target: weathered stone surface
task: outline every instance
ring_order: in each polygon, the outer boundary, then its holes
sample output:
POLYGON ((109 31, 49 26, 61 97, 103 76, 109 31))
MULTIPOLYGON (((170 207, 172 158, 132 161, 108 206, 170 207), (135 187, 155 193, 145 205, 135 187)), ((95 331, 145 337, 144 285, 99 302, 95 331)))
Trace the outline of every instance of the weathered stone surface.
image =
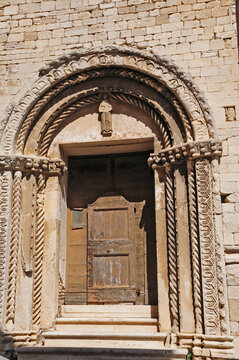
MULTIPOLYGON (((238 300, 239 296, 239 174, 238 77, 238 55, 236 30, 235 3, 231 0, 212 1, 190 0, 147 1, 135 0, 113 1, 101 0, 1 0, 0 5, 0 133, 1 142, 0 167, 0 317, 5 327, 5 313, 8 320, 7 328, 12 334, 15 320, 14 342, 35 341, 35 331, 52 325, 58 309, 57 298, 64 298, 67 179, 67 155, 102 154, 115 149, 119 152, 153 150, 150 162, 155 169, 155 188, 158 264, 159 328, 170 333, 172 325, 176 332, 184 331, 201 334, 203 322, 210 334, 210 322, 216 324, 212 333, 223 334, 224 338, 203 339, 193 335, 167 339, 165 343, 193 348, 195 355, 222 358, 223 349, 231 349, 231 339, 225 337, 230 333, 239 336, 238 300), (196 178, 194 164, 195 159, 213 159, 214 165, 222 151, 220 167, 210 166, 205 174, 201 167, 196 178), (110 111, 99 111, 99 105, 104 99, 105 94, 110 97, 110 111), (180 192, 178 171, 185 180, 185 185, 180 192), (215 314, 211 312, 209 291, 213 294, 215 314), (226 273, 224 265, 223 241, 225 245, 226 273), (208 276, 201 273, 201 263, 208 276), (182 309, 189 312, 180 318, 182 309), (61 289, 58 297, 58 282, 61 289)), ((36 357, 30 350, 19 350, 19 356, 36 357)), ((233 359, 229 350, 227 357, 233 359)))

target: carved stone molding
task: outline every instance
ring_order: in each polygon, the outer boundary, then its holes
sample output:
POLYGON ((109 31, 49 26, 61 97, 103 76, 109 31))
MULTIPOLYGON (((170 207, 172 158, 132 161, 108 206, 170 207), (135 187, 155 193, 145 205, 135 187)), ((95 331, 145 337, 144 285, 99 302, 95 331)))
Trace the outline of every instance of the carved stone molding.
POLYGON ((6 323, 10 326, 14 324, 15 316, 15 310, 16 288, 17 276, 18 254, 19 241, 20 229, 20 224, 21 202, 21 188, 22 172, 18 170, 14 173, 12 196, 12 208, 11 237, 9 255, 8 285, 7 299, 6 316, 6 323))
MULTIPOLYGON (((166 88, 166 86, 159 82, 154 78, 134 70, 120 67, 109 67, 104 68, 102 67, 97 69, 92 69, 89 71, 79 73, 81 74, 74 75, 66 79, 64 79, 62 83, 58 83, 43 96, 39 100, 34 106, 27 116, 19 132, 16 145, 17 152, 23 152, 24 144, 25 141, 33 123, 37 119, 39 114, 43 111, 44 107, 51 99, 55 98, 66 89, 91 79, 114 77, 122 78, 122 80, 127 79, 136 81, 136 82, 144 84, 155 90, 170 103, 171 107, 174 108, 182 122, 185 131, 186 137, 189 141, 193 140, 192 128, 187 114, 178 100, 171 91, 166 88)), ((61 112, 66 105, 62 106, 61 112)), ((112 93, 112 88, 108 90, 112 93)), ((68 102, 67 106, 69 106, 71 102, 68 102)), ((94 98, 98 95, 94 94, 94 98)), ((130 95, 133 95, 132 90, 130 95)), ((155 104, 152 102, 151 106, 155 104)), ((92 99, 88 99, 89 102, 92 99)))
POLYGON ((3 311, 4 295, 5 279, 7 276, 6 272, 7 262, 8 264, 7 257, 7 249, 8 229, 8 225, 10 210, 10 192, 11 176, 11 172, 6 171, 4 172, 0 172, 0 320, 2 319, 3 311))
MULTIPOLYGON (((41 77, 26 94, 12 112, 5 127, 2 139, 2 148, 5 153, 12 153, 16 134, 21 127, 25 119, 29 112, 45 92, 45 95, 52 87, 70 75, 79 73, 93 67, 102 67, 115 66, 133 69, 137 71, 141 71, 145 74, 152 76, 171 90, 171 91, 180 102, 187 113, 190 117, 190 121, 192 125, 195 139, 200 140, 215 137, 213 119, 207 103, 203 95, 194 83, 191 78, 174 64, 161 56, 154 56, 138 51, 131 49, 124 49, 115 47, 111 47, 104 49, 94 49, 94 51, 78 51, 56 61, 47 68, 40 71, 41 77)), ((36 113, 33 117, 35 119, 36 113)))
POLYGON ((185 144, 165 149, 161 151, 157 154, 151 154, 148 160, 149 165, 154 168, 158 166, 160 167, 164 166, 166 167, 172 164, 179 164, 184 161, 188 159, 195 159, 199 158, 210 157, 221 156, 222 152, 222 145, 220 141, 212 140, 206 141, 201 141, 185 143, 185 144))
POLYGON ((50 175, 48 176, 55 175, 60 175, 66 170, 65 163, 61 160, 53 160, 48 158, 34 157, 25 156, 7 155, 6 156, 0 155, 0 170, 18 170, 27 173, 42 173, 50 175))
POLYGON ((215 249, 215 240, 213 214, 212 191, 212 183, 210 164, 209 160, 205 158, 197 159, 195 163, 196 169, 196 177, 198 200, 198 219, 199 227, 200 245, 201 257, 202 279, 203 306, 204 314, 204 330, 206 335, 215 334, 213 335, 220 334, 220 316, 219 309, 218 290, 217 267, 215 249))
MULTIPOLYGON (((57 110, 45 123, 41 131, 41 136, 39 140, 39 148, 38 153, 42 156, 47 156, 48 150, 55 135, 58 129, 67 118, 73 113, 90 104, 98 102, 101 100, 101 96, 98 92, 97 94, 91 94, 82 98, 77 99, 77 100, 70 104, 63 104, 63 106, 57 109, 57 110)), ((131 94, 124 93, 120 93, 114 89, 108 89, 111 98, 117 100, 133 105, 149 115, 155 124, 158 126, 161 137, 162 147, 168 147, 172 145, 172 137, 170 132, 164 120, 162 115, 153 103, 148 103, 147 100, 142 97, 137 97, 131 94)))
POLYGON ((36 211, 36 233, 35 237, 34 260, 34 270, 33 293, 32 318, 32 323, 33 327, 39 327, 41 320, 41 313, 42 291, 42 286, 43 264, 44 238, 45 234, 45 226, 44 203, 44 195, 46 183, 46 179, 43 174, 39 174, 37 181, 37 188, 36 211))
POLYGON ((196 178, 195 170, 194 161, 188 161, 187 167, 188 187, 189 214, 189 226, 191 246, 192 277, 193 289, 194 312, 196 332, 199 333, 203 333, 203 322, 202 299, 201 274, 201 261, 200 246, 198 230, 198 220, 197 201, 196 178))
POLYGON ((165 183, 166 205, 167 238, 168 258, 168 268, 169 290, 169 300, 170 308, 172 323, 172 330, 175 332, 179 330, 180 328, 179 303, 178 282, 178 248, 176 230, 176 217, 174 183, 174 174, 170 171, 166 171, 165 183))

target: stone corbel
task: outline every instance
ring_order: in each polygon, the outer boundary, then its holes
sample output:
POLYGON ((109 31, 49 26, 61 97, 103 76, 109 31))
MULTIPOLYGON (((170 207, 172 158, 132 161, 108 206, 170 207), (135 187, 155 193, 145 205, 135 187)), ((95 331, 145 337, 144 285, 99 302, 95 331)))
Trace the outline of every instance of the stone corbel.
POLYGON ((57 159, 51 159, 44 157, 16 156, 18 155, 0 155, 0 170, 8 170, 21 171, 25 173, 39 173, 45 174, 49 176, 62 175, 66 169, 65 163, 61 160, 57 159))
POLYGON ((190 142, 180 145, 161 150, 158 154, 150 154, 148 161, 149 166, 152 166, 152 168, 163 167, 169 167, 170 165, 179 164, 189 159, 193 160, 198 158, 213 157, 221 156, 222 152, 222 145, 220 141, 214 140, 209 140, 205 141, 190 142))

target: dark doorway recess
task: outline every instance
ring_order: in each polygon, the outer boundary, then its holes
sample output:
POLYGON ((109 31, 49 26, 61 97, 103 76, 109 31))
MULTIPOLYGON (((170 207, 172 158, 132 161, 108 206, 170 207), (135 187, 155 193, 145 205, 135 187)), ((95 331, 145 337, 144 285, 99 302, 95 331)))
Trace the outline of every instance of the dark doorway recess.
POLYGON ((68 240, 67 245, 66 304, 109 304, 124 303, 157 305, 156 249, 155 218, 154 173, 147 163, 149 152, 139 152, 101 155, 69 157, 68 166, 69 171, 68 186, 68 240))

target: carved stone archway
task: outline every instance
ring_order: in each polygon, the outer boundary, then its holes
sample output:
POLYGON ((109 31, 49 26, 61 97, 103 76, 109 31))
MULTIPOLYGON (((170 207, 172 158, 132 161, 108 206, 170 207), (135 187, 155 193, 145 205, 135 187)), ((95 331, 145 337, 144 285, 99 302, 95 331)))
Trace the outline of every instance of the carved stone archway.
POLYGON ((63 159, 52 159, 49 155, 49 149, 55 137, 67 123, 70 117, 88 106, 100 103, 105 95, 109 96, 111 101, 129 106, 140 111, 149 118, 159 141, 159 152, 151 155, 148 162, 158 173, 161 197, 158 201, 159 217, 163 222, 163 231, 157 235, 157 242, 165 245, 164 254, 160 254, 159 244, 157 258, 167 257, 167 264, 158 262, 159 287, 162 271, 167 273, 166 291, 159 300, 159 305, 166 298, 169 306, 168 315, 159 309, 159 321, 161 329, 170 332, 175 343, 180 347, 189 347, 193 349, 195 356, 226 356, 231 347, 232 338, 228 336, 228 319, 223 272, 222 244, 215 234, 213 167, 221 153, 221 144, 216 138, 212 115, 204 97, 191 78, 175 65, 163 57, 150 55, 135 50, 112 48, 72 53, 53 62, 39 71, 39 78, 6 118, 5 127, 1 135, 1 178, 0 183, 1 205, 0 272, 0 312, 3 324, 10 331, 17 333, 15 306, 17 297, 21 291, 17 287, 18 272, 21 265, 21 255, 20 240, 23 235, 21 225, 21 207, 25 197, 24 182, 27 177, 31 177, 31 203, 32 229, 30 235, 34 250, 33 269, 24 269, 29 277, 28 285, 32 287, 32 295, 28 300, 32 310, 32 318, 29 322, 28 335, 41 328, 43 265, 44 267, 44 229, 46 221, 44 211, 44 195, 46 182, 49 177, 61 176, 66 168, 63 159), (190 300, 192 329, 190 335, 185 326, 184 302, 187 292, 182 282, 189 278, 192 296, 190 300), (189 265, 187 278, 183 272, 183 262, 186 258, 189 265), (188 255, 183 254, 184 239, 186 239, 188 255), (3 290, 5 285, 8 290, 5 298, 3 290), (11 221, 7 218, 11 211, 11 221), (12 206, 8 205, 10 197, 12 206))

